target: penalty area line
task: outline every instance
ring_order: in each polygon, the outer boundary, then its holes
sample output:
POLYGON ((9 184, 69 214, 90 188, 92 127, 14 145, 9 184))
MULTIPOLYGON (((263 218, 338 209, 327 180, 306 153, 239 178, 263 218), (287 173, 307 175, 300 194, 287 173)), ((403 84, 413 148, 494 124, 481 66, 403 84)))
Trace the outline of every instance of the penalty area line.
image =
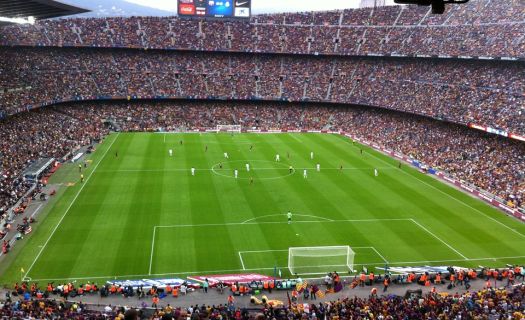
MULTIPOLYGON (((506 228, 520 236, 525 238, 525 234, 524 234, 500 221, 493 217, 472 206, 460 199, 421 179, 417 176, 403 170, 399 170, 403 173, 417 180, 427 186, 441 193, 450 198, 471 209, 481 215, 506 228)), ((382 159, 371 152, 366 152, 374 158, 386 164, 391 167, 396 168, 396 166, 382 159)), ((464 194, 467 194, 460 190, 455 189, 447 185, 448 184, 437 179, 436 180, 442 184, 448 187, 458 191, 464 194)), ((372 150, 379 153, 384 155, 382 152, 370 146, 366 146, 372 150)), ((389 159, 394 159, 386 155, 389 159)), ((477 199, 482 203, 482 200, 477 199)), ((353 147, 359 148, 355 146, 353 147)))
POLYGON ((453 247, 442 239, 428 229, 415 220, 414 219, 410 219, 411 221, 423 230, 432 236, 445 245, 450 249, 460 256, 465 260, 469 260, 468 258, 453 247))
POLYGON ((149 264, 148 275, 151 275, 152 265, 153 258, 154 252, 155 241, 156 235, 156 226, 154 226, 153 231, 152 241, 151 250, 150 259, 149 264))
POLYGON ((242 257, 242 253, 239 251, 238 253, 242 267, 243 270, 246 270, 244 262, 242 257))
POLYGON ((384 262, 388 264, 389 263, 388 260, 386 260, 384 256, 374 247, 370 247, 384 262))
POLYGON ((27 276, 39 258, 56 231, 78 198, 78 197, 88 183, 93 174, 96 170, 111 148, 116 140, 117 140, 120 134, 121 133, 117 133, 117 134, 100 159, 93 169, 87 177, 85 181, 82 185, 62 216, 43 245, 35 258, 25 273, 24 278, 28 278, 27 276))

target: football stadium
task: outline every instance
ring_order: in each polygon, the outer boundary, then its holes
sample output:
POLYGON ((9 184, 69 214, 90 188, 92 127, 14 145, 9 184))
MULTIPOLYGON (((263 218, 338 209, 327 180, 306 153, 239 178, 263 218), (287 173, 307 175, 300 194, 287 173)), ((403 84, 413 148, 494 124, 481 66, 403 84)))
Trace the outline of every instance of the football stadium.
POLYGON ((0 255, 0 317, 9 319, 525 319, 525 3, 521 0, 395 0, 327 1, 321 6, 305 2, 172 0, 154 1, 11 0, 0 3, 0 208, 2 248, 0 255))

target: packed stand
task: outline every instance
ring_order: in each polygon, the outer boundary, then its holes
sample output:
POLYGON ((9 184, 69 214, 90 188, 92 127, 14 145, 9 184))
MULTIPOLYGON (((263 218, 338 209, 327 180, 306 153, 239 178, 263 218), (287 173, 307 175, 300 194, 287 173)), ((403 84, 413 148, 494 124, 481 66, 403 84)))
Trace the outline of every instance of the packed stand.
POLYGON ((177 17, 153 17, 105 18, 45 20, 31 26, 6 26, 0 34, 0 45, 122 47, 223 51, 358 55, 369 54, 443 55, 454 56, 524 57, 525 47, 524 28, 525 14, 521 0, 472 0, 464 5, 448 5, 444 15, 431 15, 429 7, 407 6, 392 6, 373 8, 350 9, 339 11, 285 13, 253 16, 250 20, 220 21, 181 19, 177 17))
MULTIPOLYGON (((342 279, 336 272, 327 274, 323 281, 298 281, 296 285, 286 288, 287 301, 271 300, 274 282, 270 281, 263 284, 232 284, 229 288, 220 283, 214 288, 221 294, 227 290, 229 294, 222 304, 206 305, 205 297, 201 303, 184 307, 176 306, 179 292, 186 295, 186 285, 143 288, 122 287, 109 283, 100 288, 95 284, 88 282, 84 284, 64 283, 48 283, 46 287, 39 287, 38 283, 16 283, 6 295, 5 300, 0 307, 0 315, 12 319, 33 318, 106 319, 112 317, 119 319, 277 319, 507 319, 520 320, 525 318, 525 285, 518 283, 523 281, 525 274, 523 267, 517 265, 499 269, 469 269, 448 267, 446 272, 408 272, 400 275, 366 273, 362 272, 347 281, 342 279), (128 298, 136 297, 140 303, 139 309, 108 305, 102 309, 94 305, 84 304, 82 300, 98 294, 103 298, 109 295, 125 297, 126 304, 135 304, 128 298), (250 289, 254 285, 262 294, 261 300, 256 296, 250 296, 251 308, 239 307, 234 293, 237 287, 247 287, 247 295, 251 294, 250 289), (390 285, 408 288, 404 297, 388 293, 390 285), (470 291, 472 281, 483 282, 482 289, 470 291), (336 292, 347 292, 337 300, 329 295, 336 292), (354 290, 369 291, 368 297, 362 294, 356 295, 354 290), (159 300, 159 293, 163 295, 163 300, 159 300), (423 294, 422 287, 428 287, 423 294), (151 297, 151 305, 147 302, 151 297)), ((208 293, 208 283, 204 282, 198 289, 208 293)))
POLYGON ((0 106, 10 115, 29 108, 56 102, 114 98, 169 98, 255 100, 317 101, 369 105, 415 113, 466 125, 470 123, 502 130, 525 136, 525 77, 522 62, 426 60, 410 59, 319 57, 300 57, 265 55, 160 51, 89 49, 5 49, 0 54, 10 63, 3 65, 3 72, 12 82, 0 82, 0 106))
MULTIPOLYGON (((24 169, 32 162, 40 158, 50 158, 61 159, 82 146, 88 145, 95 140, 102 139, 107 132, 99 123, 88 121, 82 121, 59 112, 44 109, 36 111, 21 113, 0 121, 0 158, 1 162, 0 173, 0 212, 2 220, 9 214, 8 210, 20 199, 25 195, 32 185, 22 175, 24 169)), ((4 224, 0 235, 4 234, 4 224)))

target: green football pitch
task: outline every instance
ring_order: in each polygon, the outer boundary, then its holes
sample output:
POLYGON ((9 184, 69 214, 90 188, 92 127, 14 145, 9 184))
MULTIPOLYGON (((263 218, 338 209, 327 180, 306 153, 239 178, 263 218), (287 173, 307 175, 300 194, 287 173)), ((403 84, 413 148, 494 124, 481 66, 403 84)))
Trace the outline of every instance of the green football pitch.
MULTIPOLYGON (((63 184, 57 195, 39 215, 41 221, 32 235, 15 246, 9 266, 2 275, 4 284, 19 281, 22 276, 33 281, 94 280, 176 277, 195 275, 253 272, 273 275, 275 266, 287 275, 288 247, 350 246, 355 253, 355 270, 362 267, 441 265, 472 266, 503 266, 508 263, 522 263, 525 258, 525 225, 478 200, 405 165, 399 170, 397 161, 339 135, 321 134, 204 134, 121 133, 109 135, 90 157, 88 167, 84 171, 85 181, 80 183, 78 164, 66 164, 51 179, 50 184, 63 184), (287 223, 287 211, 293 214, 292 224, 287 223), (374 168, 378 168, 379 176, 374 176, 374 168), (238 169, 238 179, 234 177, 234 169, 238 169), (280 162, 275 161, 276 154, 280 154, 280 162)), ((319 272, 332 270, 318 261, 312 263, 319 272)))

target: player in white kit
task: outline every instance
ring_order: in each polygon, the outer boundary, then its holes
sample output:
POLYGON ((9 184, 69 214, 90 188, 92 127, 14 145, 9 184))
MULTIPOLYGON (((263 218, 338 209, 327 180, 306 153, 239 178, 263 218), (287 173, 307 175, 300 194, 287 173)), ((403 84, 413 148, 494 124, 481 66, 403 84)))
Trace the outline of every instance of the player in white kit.
POLYGON ((303 178, 305 178, 306 180, 307 176, 307 171, 305 168, 303 171, 303 178))
POLYGON ((224 157, 227 159, 229 159, 228 153, 226 152, 224 152, 224 157))
POLYGON ((171 157, 173 153, 173 150, 171 149, 169 149, 169 156, 171 157))
POLYGON ((313 150, 310 154, 310 158, 313 159, 314 159, 314 154, 313 150))
POLYGON ((249 173, 250 169, 250 165, 248 164, 246 164, 246 169, 249 173))
POLYGON ((280 162, 280 155, 278 154, 276 154, 275 159, 276 162, 280 162))
POLYGON ((195 167, 194 169, 192 166, 191 171, 192 176, 195 176, 195 167))
POLYGON ((378 177, 378 171, 375 167, 374 172, 375 177, 378 177))
POLYGON ((236 168, 234 171, 234 176, 237 180, 238 176, 238 171, 236 168))
POLYGON ((319 173, 320 170, 320 165, 321 164, 317 163, 316 168, 319 173))

